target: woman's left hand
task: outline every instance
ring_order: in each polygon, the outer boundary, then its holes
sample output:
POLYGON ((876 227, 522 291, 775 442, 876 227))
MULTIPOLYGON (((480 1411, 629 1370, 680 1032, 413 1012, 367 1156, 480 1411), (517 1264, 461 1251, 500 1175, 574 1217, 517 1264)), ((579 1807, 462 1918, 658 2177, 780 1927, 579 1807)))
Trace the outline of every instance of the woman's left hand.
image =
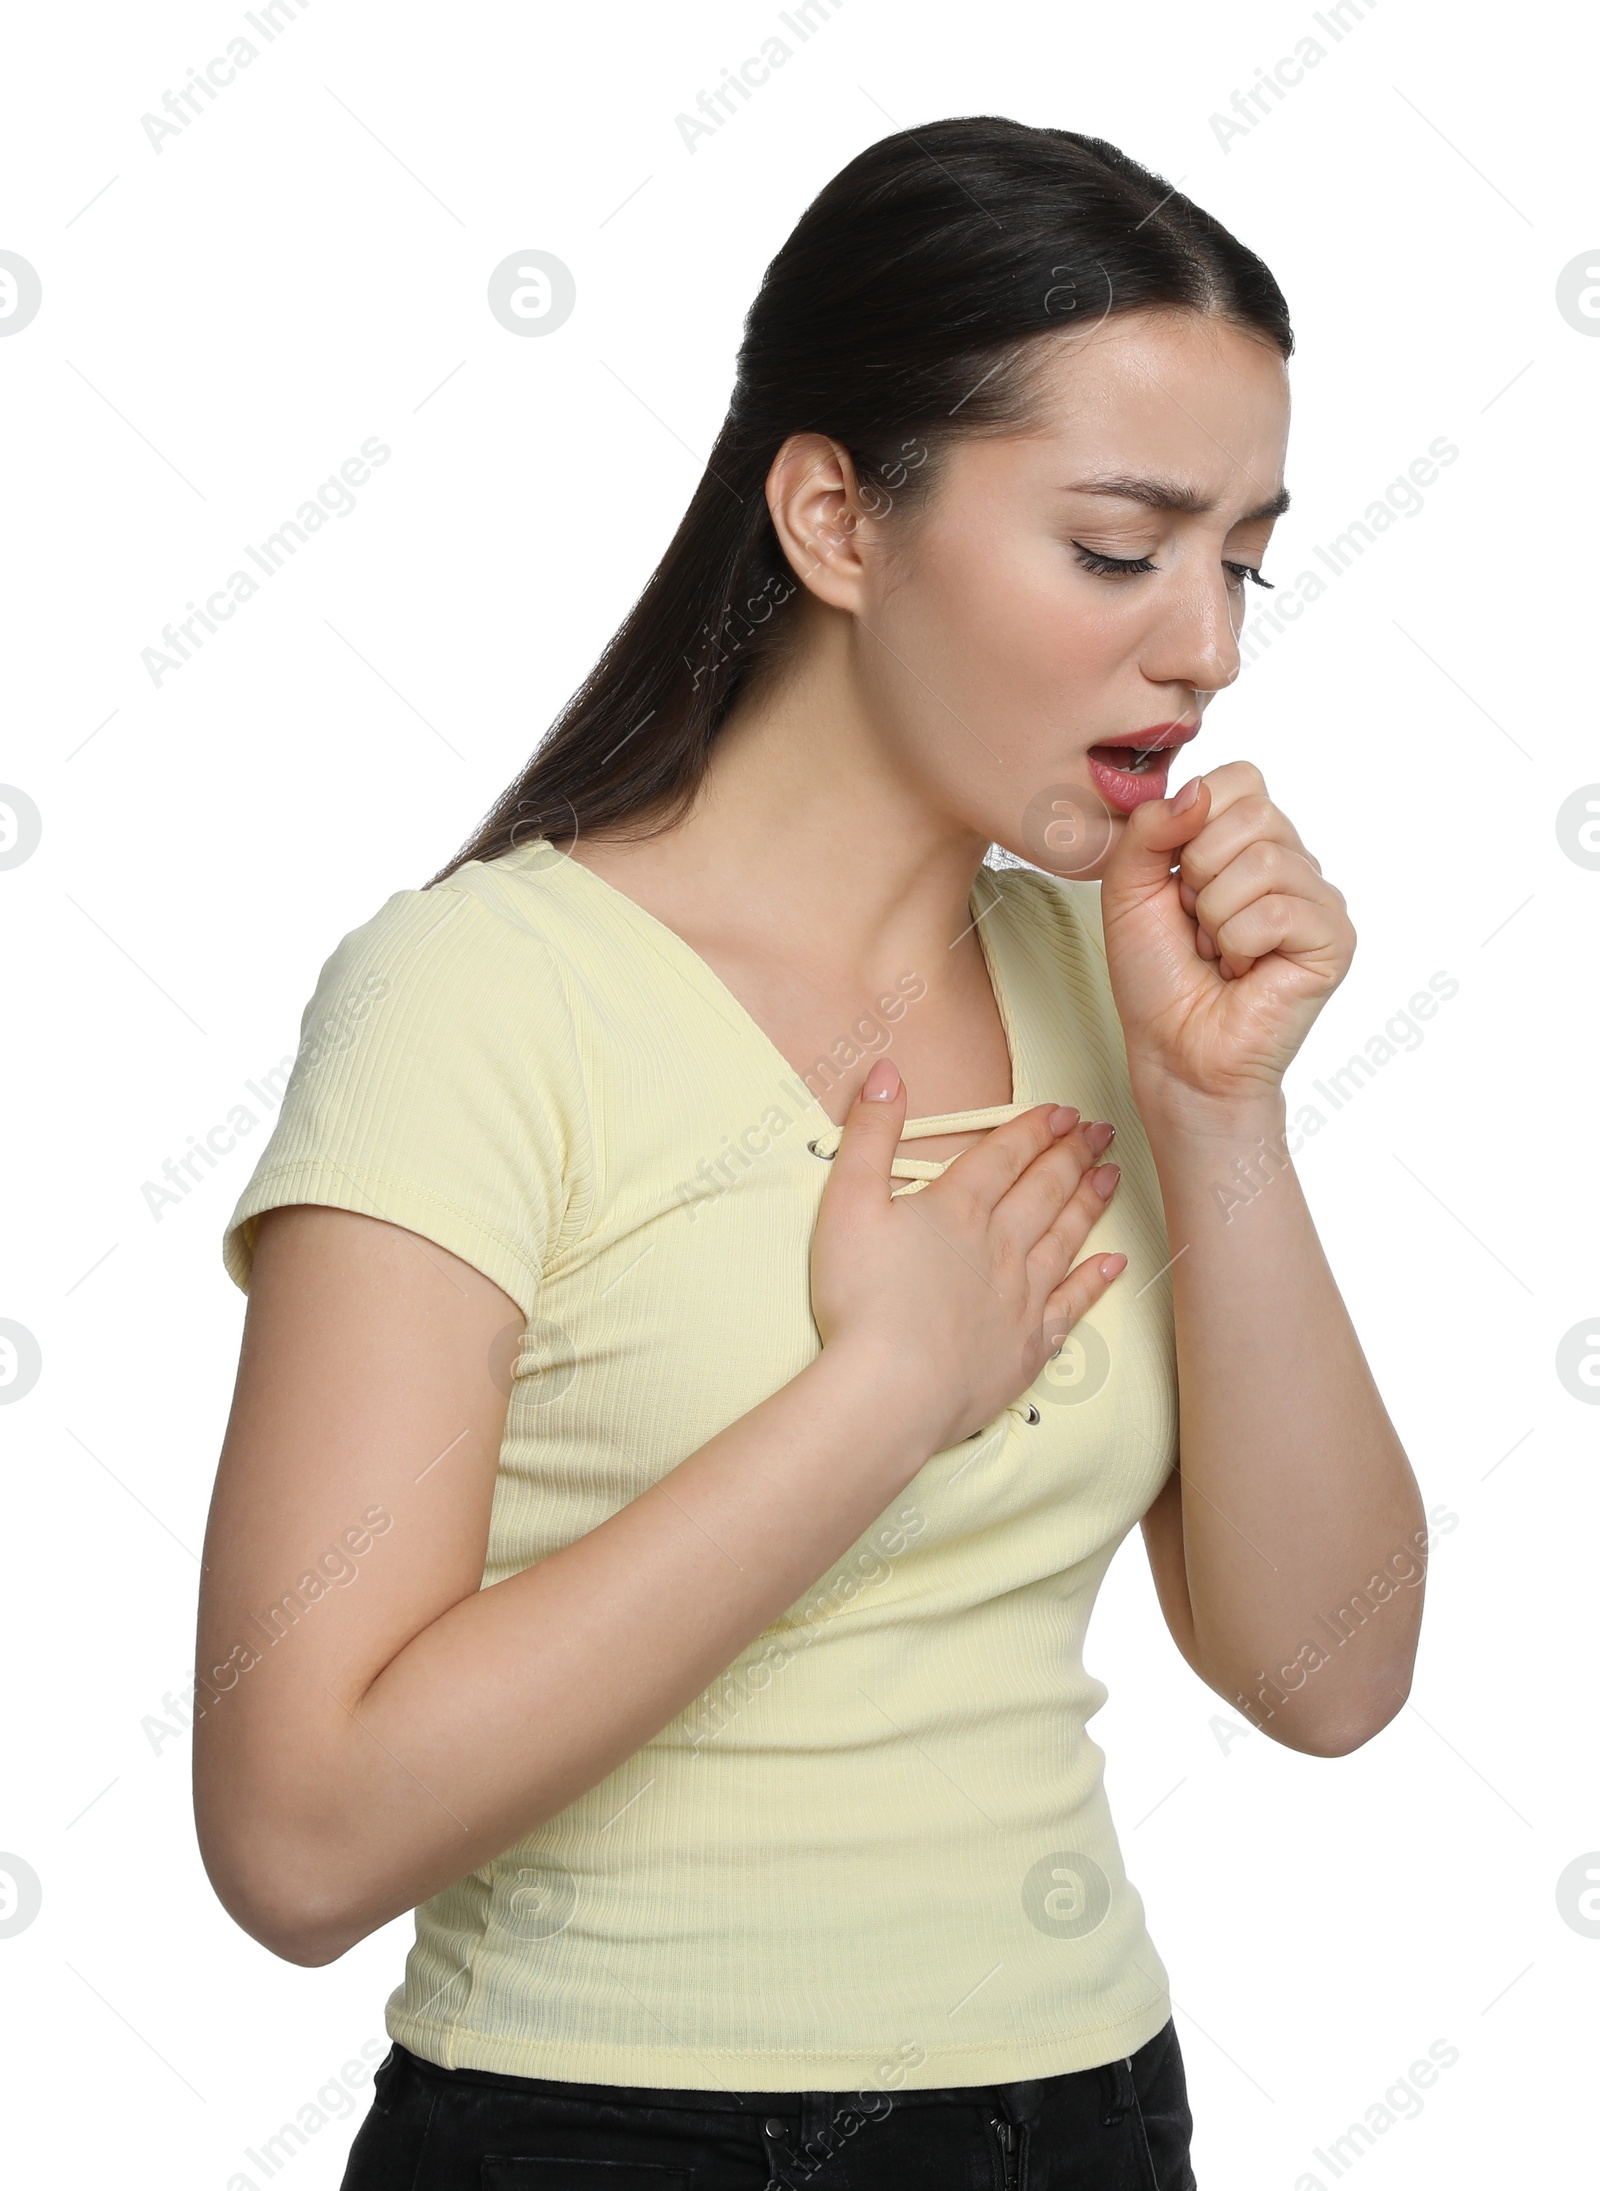
POLYGON ((1329 882, 1285 815, 1271 802, 1259 769, 1241 760, 1206 773, 1188 810, 1174 815, 1165 799, 1146 802, 1129 814, 1102 876, 1102 914, 1111 987, 1124 1030, 1131 1080, 1139 1094, 1231 1107, 1278 1095, 1285 1070, 1352 961, 1356 938, 1342 894, 1329 882))

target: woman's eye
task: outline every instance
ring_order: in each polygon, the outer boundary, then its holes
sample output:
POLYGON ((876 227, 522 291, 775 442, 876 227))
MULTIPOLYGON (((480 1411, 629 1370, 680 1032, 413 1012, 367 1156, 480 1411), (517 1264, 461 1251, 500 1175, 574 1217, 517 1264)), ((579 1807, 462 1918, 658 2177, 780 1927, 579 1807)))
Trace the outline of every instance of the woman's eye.
POLYGON ((1087 548, 1074 541, 1073 545, 1077 553, 1077 559, 1084 568, 1098 575, 1116 577, 1153 571, 1156 567, 1149 557, 1125 559, 1110 557, 1087 548))
MULTIPOLYGON (((1074 540, 1073 545, 1079 565, 1097 575, 1116 578, 1154 571, 1158 567, 1150 557, 1116 558, 1088 548, 1074 540)), ((1231 590, 1242 590, 1246 581, 1270 590, 1274 582, 1266 580, 1258 568, 1244 563, 1225 560, 1223 566, 1228 575, 1231 590)))

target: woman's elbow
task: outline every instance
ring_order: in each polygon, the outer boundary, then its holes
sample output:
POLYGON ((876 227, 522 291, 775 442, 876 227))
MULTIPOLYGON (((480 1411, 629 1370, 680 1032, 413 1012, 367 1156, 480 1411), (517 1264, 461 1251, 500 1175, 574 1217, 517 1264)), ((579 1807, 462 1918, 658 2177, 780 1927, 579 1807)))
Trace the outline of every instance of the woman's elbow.
POLYGON ((219 1902, 238 1926, 276 1957, 302 1967, 323 1967, 339 1959, 372 1928, 359 1925, 345 1898, 309 1854, 295 1851, 282 1839, 269 1848, 258 1842, 236 1846, 228 1835, 200 1832, 201 1858, 219 1902))
POLYGON ((1303 1716, 1278 1734, 1279 1741, 1308 1755, 1326 1758, 1346 1757, 1372 1740, 1397 1717, 1409 1694, 1409 1676, 1403 1686, 1388 1686, 1376 1693, 1349 1703, 1345 1709, 1320 1718, 1303 1716))
POLYGON ((340 1959, 363 1936, 343 1918, 297 1907, 272 1913, 263 1928, 246 1927, 268 1950, 284 1961, 306 1968, 324 1967, 340 1959))

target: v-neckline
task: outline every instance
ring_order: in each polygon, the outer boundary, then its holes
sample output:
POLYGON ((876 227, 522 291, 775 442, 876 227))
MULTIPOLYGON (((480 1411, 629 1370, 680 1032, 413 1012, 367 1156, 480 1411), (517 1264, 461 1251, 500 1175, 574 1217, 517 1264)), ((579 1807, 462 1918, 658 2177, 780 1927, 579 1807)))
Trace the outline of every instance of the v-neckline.
MULTIPOLYGON (((538 871, 548 873, 556 862, 621 909, 643 936, 686 975, 710 1002, 735 1021, 753 1045, 758 1044, 791 1084, 803 1088, 827 1131, 840 1134, 801 1073, 790 1063, 765 1029, 704 958, 680 934, 620 888, 542 839, 529 839, 516 849, 521 853, 554 852, 556 861, 544 860, 538 871)), ((979 909, 977 876, 967 899, 972 928, 976 929, 1010 1062, 1011 1096, 1006 1104, 906 1118, 901 1138, 933 1138, 939 1130, 960 1131, 998 1123, 1032 1106, 1031 1079, 1011 995, 997 951, 991 948, 982 923, 1002 903, 1004 895, 994 870, 980 867, 979 876, 987 876, 994 895, 979 909)))

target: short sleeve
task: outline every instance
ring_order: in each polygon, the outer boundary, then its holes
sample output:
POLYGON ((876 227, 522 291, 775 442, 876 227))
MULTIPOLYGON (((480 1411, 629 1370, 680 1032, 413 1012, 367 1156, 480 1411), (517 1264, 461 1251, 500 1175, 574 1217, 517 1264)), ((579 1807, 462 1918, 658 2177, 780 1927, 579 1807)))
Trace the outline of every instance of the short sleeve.
POLYGON ((565 991, 555 959, 538 935, 498 917, 479 897, 447 886, 396 892, 370 920, 344 937, 326 962, 301 1021, 301 1038, 271 1133, 223 1235, 223 1261, 228 1274, 247 1293, 259 1217, 273 1207, 310 1202, 375 1216, 432 1240, 482 1271, 532 1317, 546 1259, 562 1243, 582 1203, 587 1171, 586 1107, 565 991))

